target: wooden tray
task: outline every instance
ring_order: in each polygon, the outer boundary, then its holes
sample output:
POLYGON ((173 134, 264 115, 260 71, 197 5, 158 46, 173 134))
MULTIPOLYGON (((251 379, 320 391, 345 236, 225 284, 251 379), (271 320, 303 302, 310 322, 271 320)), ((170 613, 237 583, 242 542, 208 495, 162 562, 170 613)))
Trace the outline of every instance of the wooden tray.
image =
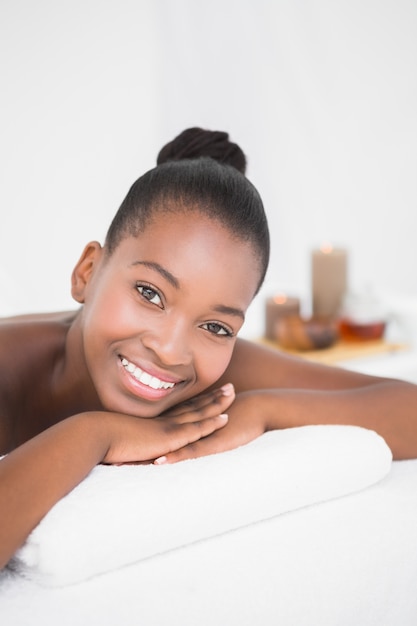
POLYGON ((259 343, 272 347, 288 354, 292 354, 306 359, 312 361, 331 365, 354 359, 363 358, 393 353, 407 349, 407 344, 391 343, 384 340, 354 341, 340 341, 328 348, 319 350, 303 351, 288 350, 281 347, 278 343, 262 338, 259 343))

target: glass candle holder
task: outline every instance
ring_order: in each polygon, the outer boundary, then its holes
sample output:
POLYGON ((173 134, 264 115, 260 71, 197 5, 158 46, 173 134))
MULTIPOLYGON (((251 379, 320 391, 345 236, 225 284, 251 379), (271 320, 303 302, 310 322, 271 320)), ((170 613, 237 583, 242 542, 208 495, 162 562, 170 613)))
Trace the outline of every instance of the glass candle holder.
POLYGON ((370 290, 357 294, 349 294, 345 299, 342 309, 339 321, 339 330, 341 338, 347 341, 365 341, 378 340, 383 338, 387 326, 386 315, 384 309, 378 298, 370 290))

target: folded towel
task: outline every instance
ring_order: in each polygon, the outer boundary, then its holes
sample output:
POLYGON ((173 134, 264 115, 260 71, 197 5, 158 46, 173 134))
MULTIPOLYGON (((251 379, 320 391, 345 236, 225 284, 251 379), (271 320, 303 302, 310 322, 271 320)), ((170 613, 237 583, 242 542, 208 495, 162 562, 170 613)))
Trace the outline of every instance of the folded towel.
POLYGON ((42 584, 56 586, 75 583, 175 548, 303 507, 355 492, 375 483, 389 473, 392 459, 391 452, 382 438, 372 431, 357 427, 356 426, 310 426, 270 432, 246 445, 231 451, 171 465, 97 466, 83 482, 56 504, 31 534, 22 548, 17 552, 10 565, 22 574, 42 584))

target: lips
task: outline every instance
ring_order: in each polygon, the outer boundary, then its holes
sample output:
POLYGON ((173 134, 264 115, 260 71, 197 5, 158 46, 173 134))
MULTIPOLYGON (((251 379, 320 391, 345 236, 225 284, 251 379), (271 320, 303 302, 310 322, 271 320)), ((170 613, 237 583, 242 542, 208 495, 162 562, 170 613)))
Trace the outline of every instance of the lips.
POLYGON ((121 363, 125 370, 130 374, 138 381, 142 384, 154 390, 165 390, 172 389, 176 383, 172 381, 168 381, 152 375, 139 367, 124 357, 120 357, 121 363))

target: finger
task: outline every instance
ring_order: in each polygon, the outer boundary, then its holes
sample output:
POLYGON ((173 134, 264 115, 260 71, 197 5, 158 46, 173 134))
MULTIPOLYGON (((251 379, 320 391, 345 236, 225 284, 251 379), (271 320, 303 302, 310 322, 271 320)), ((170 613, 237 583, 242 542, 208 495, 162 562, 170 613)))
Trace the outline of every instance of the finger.
POLYGON ((178 425, 190 423, 199 423, 208 419, 213 418, 227 412, 228 409, 234 400, 234 396, 230 398, 223 396, 216 401, 205 405, 197 409, 189 409, 188 411, 176 416, 166 416, 156 419, 162 419, 169 423, 173 423, 178 425))
POLYGON ((179 423, 183 423, 191 421, 196 421, 217 415, 225 411, 231 405, 235 398, 235 393, 232 385, 228 390, 227 394, 221 392, 211 393, 200 399, 193 399, 190 403, 179 406, 177 411, 164 413, 161 417, 165 418, 174 419, 179 423))
POLYGON ((211 405, 218 402, 218 400, 224 395, 219 391, 209 393, 202 396, 197 396, 177 405, 166 411, 161 415, 164 417, 176 417, 193 411, 198 412, 202 408, 208 405, 211 405))
POLYGON ((228 414, 221 414, 211 418, 179 425, 175 429, 174 435, 170 437, 168 453, 162 457, 159 457, 159 464, 162 464, 161 459, 164 459, 169 454, 184 447, 196 442, 200 439, 207 437, 217 430, 222 428, 227 424, 228 418, 228 414))
POLYGON ((159 465, 176 463, 180 461, 198 458, 204 456, 215 454, 235 448, 238 444, 231 442, 225 442, 224 438, 221 435, 221 431, 217 431, 204 439, 200 439, 195 442, 190 443, 183 447, 167 454, 154 460, 154 465, 159 465))
POLYGON ((212 391, 194 397, 173 407, 161 415, 165 416, 174 417, 193 411, 199 411, 205 407, 223 403, 221 401, 225 398, 233 398, 234 400, 235 394, 234 387, 230 382, 221 387, 212 391))

